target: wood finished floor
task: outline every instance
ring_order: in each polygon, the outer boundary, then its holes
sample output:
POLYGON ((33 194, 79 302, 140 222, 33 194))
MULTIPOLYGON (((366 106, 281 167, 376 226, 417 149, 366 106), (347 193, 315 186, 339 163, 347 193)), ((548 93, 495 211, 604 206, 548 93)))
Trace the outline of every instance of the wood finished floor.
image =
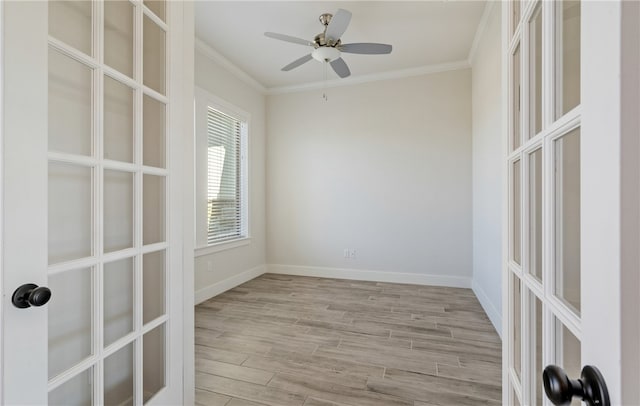
POLYGON ((265 274, 197 306, 195 315, 196 367, 196 403, 207 406, 297 405, 312 406, 355 406, 498 405, 501 398, 501 342, 472 291, 463 289, 265 274))

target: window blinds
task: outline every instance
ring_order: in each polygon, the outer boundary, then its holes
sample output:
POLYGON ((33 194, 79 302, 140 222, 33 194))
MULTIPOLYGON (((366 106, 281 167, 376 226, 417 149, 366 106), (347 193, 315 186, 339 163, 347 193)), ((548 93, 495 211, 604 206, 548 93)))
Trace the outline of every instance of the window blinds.
POLYGON ((208 244, 211 244, 241 237, 243 232, 242 228, 241 163, 241 133, 242 123, 237 119, 212 108, 208 106, 207 113, 208 160, 208 232, 207 236, 208 244))

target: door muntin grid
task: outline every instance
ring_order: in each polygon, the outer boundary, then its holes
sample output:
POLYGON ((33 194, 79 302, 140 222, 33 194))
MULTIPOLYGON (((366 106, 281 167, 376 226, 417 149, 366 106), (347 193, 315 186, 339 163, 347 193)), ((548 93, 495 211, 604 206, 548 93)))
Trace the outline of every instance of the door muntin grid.
POLYGON ((166 305, 168 296, 167 265, 170 252, 167 237, 167 182, 170 166, 166 156, 167 98, 167 27, 164 2, 153 2, 152 8, 163 13, 159 17, 142 1, 119 2, 87 1, 53 1, 48 3, 50 33, 49 116, 49 283, 59 287, 49 310, 49 400, 51 404, 103 404, 115 399, 121 404, 143 404, 166 387, 168 316, 166 305), (145 284, 154 289, 154 296, 144 291, 145 284), (123 386, 114 385, 121 378, 128 383, 123 386), (152 103, 155 109, 145 108, 152 103))
POLYGON ((563 2, 512 2, 507 3, 503 21, 511 27, 507 55, 508 114, 509 124, 507 161, 509 166, 508 188, 509 208, 509 256, 506 268, 509 276, 508 335, 505 367, 509 386, 505 390, 505 401, 520 404, 548 404, 541 391, 539 373, 542 366, 552 363, 574 367, 580 363, 578 346, 581 338, 580 303, 579 180, 580 167, 579 136, 580 119, 579 94, 575 89, 576 51, 579 56, 579 1, 563 2), (521 256, 514 257, 514 243, 522 247, 521 256), (520 281, 521 291, 514 294, 515 281, 520 281), (517 171, 512 168, 515 162, 521 163, 517 171), (570 66, 559 67, 568 58, 570 66), (514 202, 523 206, 515 211, 514 202), (566 46, 572 47, 570 51, 562 52, 566 46))

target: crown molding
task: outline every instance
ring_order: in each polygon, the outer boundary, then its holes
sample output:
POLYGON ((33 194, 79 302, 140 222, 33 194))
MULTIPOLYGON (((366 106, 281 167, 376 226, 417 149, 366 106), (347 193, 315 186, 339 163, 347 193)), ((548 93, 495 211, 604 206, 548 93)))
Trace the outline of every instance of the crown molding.
POLYGON ((466 69, 471 67, 467 60, 458 61, 434 65, 430 65, 414 68, 386 72, 359 76, 354 76, 344 79, 337 79, 290 86, 267 88, 267 94, 272 95, 322 89, 325 88, 346 86, 386 80, 399 79, 455 70, 466 69))
POLYGON ((496 2, 492 0, 488 0, 485 6, 484 11, 479 23, 467 58, 469 65, 472 65, 481 39, 486 29, 487 24, 495 3, 496 2))
POLYGON ((262 94, 272 95, 279 94, 300 92, 325 88, 346 86, 378 81, 398 79, 455 70, 466 69, 471 67, 469 60, 463 60, 419 67, 358 76, 354 76, 344 79, 338 79, 308 83, 304 84, 287 86, 267 88, 255 79, 226 58, 201 39, 195 38, 195 49, 202 54, 221 66, 242 81, 262 94))
POLYGON ((223 56, 213 48, 199 38, 195 38, 195 49, 207 57, 221 66, 239 79, 259 92, 267 95, 268 89, 252 77, 223 56))

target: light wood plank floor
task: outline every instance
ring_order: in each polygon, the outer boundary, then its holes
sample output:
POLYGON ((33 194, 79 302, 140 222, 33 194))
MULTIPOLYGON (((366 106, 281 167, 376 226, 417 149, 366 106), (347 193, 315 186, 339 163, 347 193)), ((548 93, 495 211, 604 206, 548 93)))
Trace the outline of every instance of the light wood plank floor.
POLYGON ((498 405, 501 398, 501 342, 471 290, 463 289, 266 274, 196 306, 196 400, 198 405, 214 406, 287 405, 321 406, 480 405, 498 405))

